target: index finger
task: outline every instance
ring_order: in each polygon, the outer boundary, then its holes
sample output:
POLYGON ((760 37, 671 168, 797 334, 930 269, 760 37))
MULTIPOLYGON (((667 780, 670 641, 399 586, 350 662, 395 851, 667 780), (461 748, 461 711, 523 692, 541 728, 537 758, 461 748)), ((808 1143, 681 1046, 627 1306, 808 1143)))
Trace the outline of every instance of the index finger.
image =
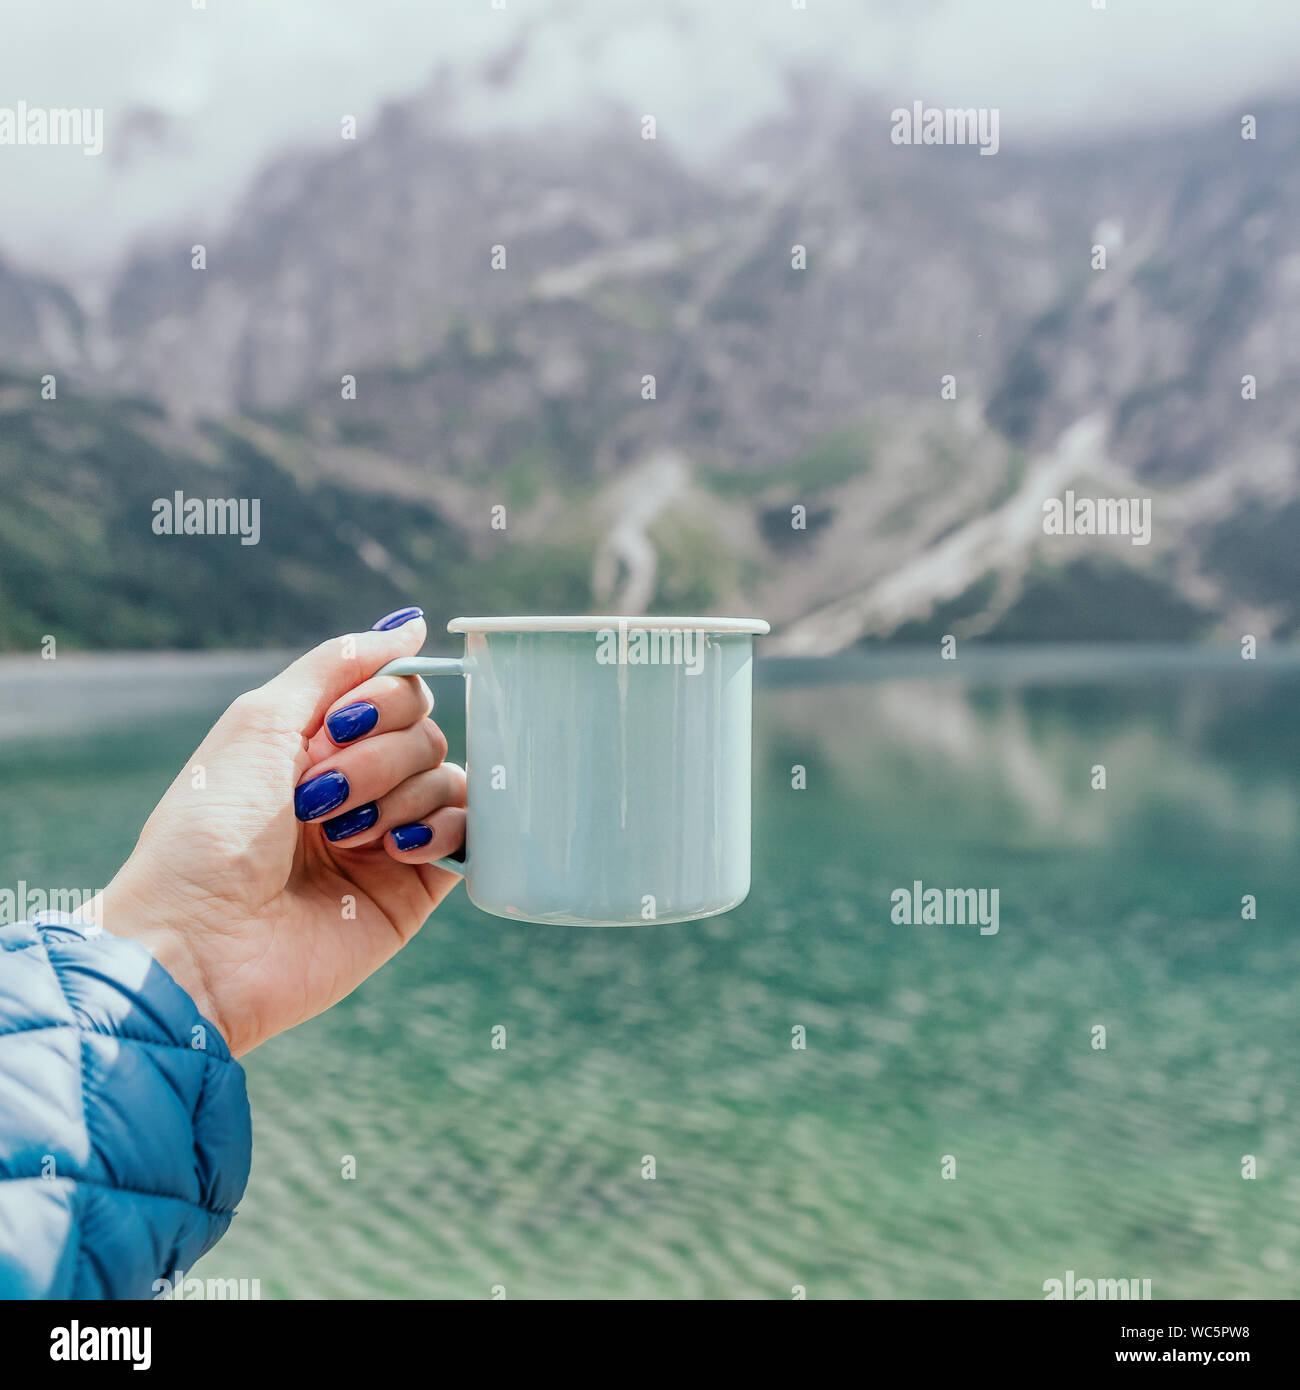
POLYGON ((308 750, 314 762, 328 757, 331 751, 370 736, 406 728, 429 715, 434 707, 434 697, 428 685, 419 677, 373 676, 337 699, 326 713, 321 729, 309 742, 308 750))

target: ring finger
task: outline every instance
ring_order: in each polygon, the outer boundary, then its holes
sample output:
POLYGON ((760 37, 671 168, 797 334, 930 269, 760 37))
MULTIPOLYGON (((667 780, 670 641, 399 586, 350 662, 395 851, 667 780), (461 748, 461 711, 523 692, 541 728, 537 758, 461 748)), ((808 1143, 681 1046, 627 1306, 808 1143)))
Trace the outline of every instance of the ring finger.
MULTIPOLYGON (((466 799, 466 782, 464 770, 456 764, 444 763, 438 768, 422 772, 408 779, 374 803, 369 803, 323 822, 322 828, 327 838, 342 848, 361 848, 374 843, 393 829, 424 821, 444 807, 463 807, 466 799)), ((450 851, 442 849, 439 855, 450 851)))

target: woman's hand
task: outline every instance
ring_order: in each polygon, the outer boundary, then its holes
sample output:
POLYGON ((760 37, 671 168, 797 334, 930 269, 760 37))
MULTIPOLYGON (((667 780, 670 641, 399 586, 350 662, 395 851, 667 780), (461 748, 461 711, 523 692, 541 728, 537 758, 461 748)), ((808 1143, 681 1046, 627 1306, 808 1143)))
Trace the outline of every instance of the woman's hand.
POLYGON ((444 760, 447 741, 428 716, 433 700, 425 684, 412 677, 372 677, 385 662, 419 651, 427 632, 420 609, 405 609, 382 620, 373 631, 327 640, 263 686, 239 697, 222 716, 152 813, 129 860, 102 895, 101 920, 106 931, 143 942, 219 1028, 236 1056, 333 1005, 406 944, 459 878, 430 862, 458 850, 464 836, 465 774, 444 760))

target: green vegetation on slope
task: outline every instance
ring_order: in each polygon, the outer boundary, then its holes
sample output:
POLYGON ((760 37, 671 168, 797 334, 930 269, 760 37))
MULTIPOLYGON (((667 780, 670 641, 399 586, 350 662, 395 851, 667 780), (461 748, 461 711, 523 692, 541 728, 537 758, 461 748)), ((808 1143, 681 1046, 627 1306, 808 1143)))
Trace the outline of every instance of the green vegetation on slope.
POLYGON ((529 592, 539 606, 585 604, 589 560, 585 551, 552 545, 471 560, 461 533, 424 504, 344 489, 333 483, 301 484, 274 460, 228 430, 208 428, 211 462, 160 443, 158 412, 142 404, 84 399, 61 390, 57 401, 42 401, 32 385, 0 377, 0 649, 34 650, 48 633, 68 648, 136 648, 295 645, 369 621, 404 602, 420 602, 439 611, 502 611, 518 605, 518 593, 529 592), (155 535, 153 501, 179 491, 187 498, 257 498, 260 502, 260 543, 246 546, 233 535, 155 535))

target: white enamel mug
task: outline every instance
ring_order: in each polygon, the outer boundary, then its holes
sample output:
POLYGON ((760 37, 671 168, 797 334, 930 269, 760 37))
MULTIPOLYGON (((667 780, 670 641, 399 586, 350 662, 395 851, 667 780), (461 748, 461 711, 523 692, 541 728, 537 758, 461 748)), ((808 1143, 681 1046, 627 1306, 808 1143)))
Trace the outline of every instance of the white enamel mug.
POLYGON ((468 797, 465 862, 440 861, 465 876, 469 897, 479 908, 499 916, 532 922, 600 926, 684 921, 724 912, 744 900, 750 885, 751 691, 753 637, 770 629, 761 619, 654 617, 455 618, 447 627, 467 640, 463 659, 405 658, 387 664, 381 674, 463 675, 466 679, 468 797))

